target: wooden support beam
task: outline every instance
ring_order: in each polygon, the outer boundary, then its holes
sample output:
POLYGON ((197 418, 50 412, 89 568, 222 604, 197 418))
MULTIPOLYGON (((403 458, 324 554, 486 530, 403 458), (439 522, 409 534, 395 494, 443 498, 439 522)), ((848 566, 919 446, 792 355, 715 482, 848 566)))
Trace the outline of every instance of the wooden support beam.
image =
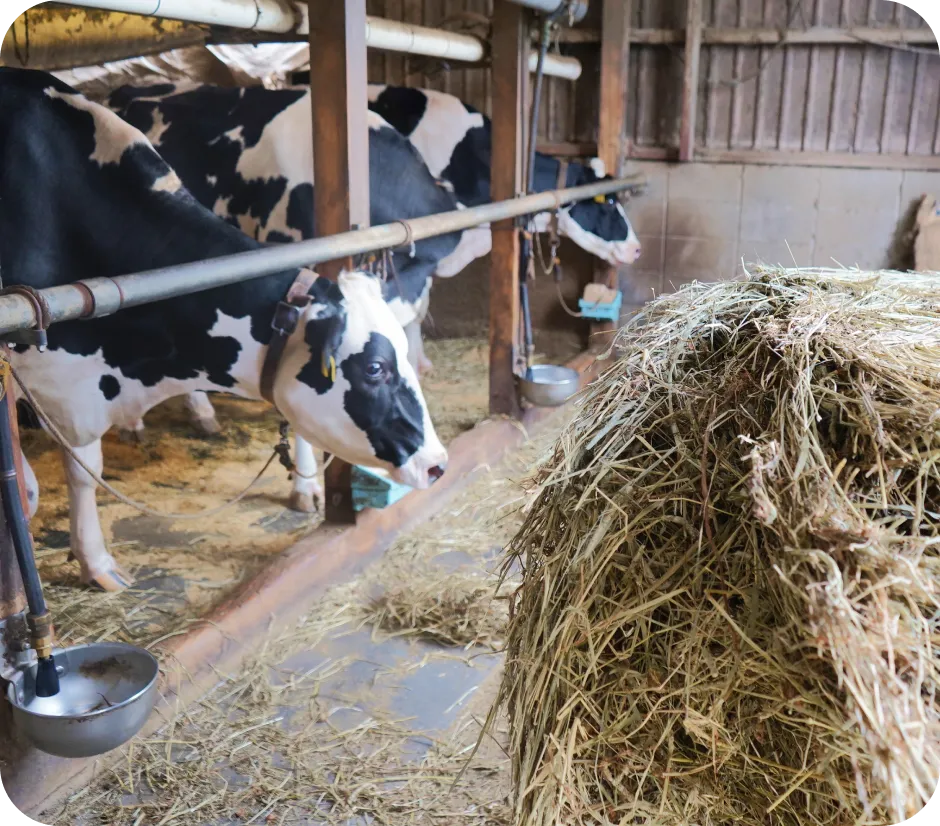
MULTIPOLYGON (((585 158, 596 157, 598 149, 596 143, 588 142, 550 141, 540 140, 537 144, 537 152, 544 154, 559 157, 578 157, 585 158)), ((555 87, 549 86, 549 92, 555 87)))
MULTIPOLYGON (((369 154, 367 117, 366 0, 345 0, 341 2, 315 3, 309 2, 311 76, 328 78, 330 82, 311 84, 314 164, 314 231, 317 236, 330 235, 369 225, 369 154)), ((351 484, 351 467, 335 457, 325 469, 325 517, 329 522, 355 523, 351 484)), ((352 268, 351 260, 343 259, 318 266, 320 274, 335 280, 342 268, 352 268)))
MULTIPOLYGON (((528 37, 527 14, 524 9, 505 0, 495 0, 492 23, 492 137, 491 196, 494 201, 516 197, 522 193, 526 124, 528 77, 528 37)), ((520 310, 519 279, 520 236, 514 220, 494 223, 491 258, 489 335, 490 341, 490 414, 519 417, 520 407, 515 376, 516 361, 520 351, 520 310)))
POLYGON ((700 61, 703 13, 702 0, 688 0, 686 26, 685 51, 679 145, 679 161, 690 161, 693 157, 696 135, 696 120, 698 104, 699 62, 700 61))
MULTIPOLYGON (((633 0, 604 0, 602 11, 598 139, 598 156, 604 163, 609 174, 619 177, 624 168, 626 118, 629 87, 630 22, 632 18, 633 0)), ((597 321, 591 323, 589 345, 593 348, 603 348, 608 344, 611 335, 618 325, 610 321, 597 321)), ((616 289, 619 282, 619 269, 604 262, 596 262, 593 280, 616 289)))

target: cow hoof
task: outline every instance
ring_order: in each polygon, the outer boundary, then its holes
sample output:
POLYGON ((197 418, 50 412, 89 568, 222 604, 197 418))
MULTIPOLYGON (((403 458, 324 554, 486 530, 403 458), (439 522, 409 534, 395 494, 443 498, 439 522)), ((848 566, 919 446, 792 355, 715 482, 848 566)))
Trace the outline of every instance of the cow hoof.
POLYGON ((125 590, 134 584, 133 578, 119 566, 115 563, 110 569, 102 572, 83 574, 82 580, 86 585, 96 586, 102 590, 108 592, 113 592, 125 590))
POLYGON ((221 431, 221 427, 215 417, 201 417, 193 420, 193 423, 196 428, 205 435, 210 436, 218 435, 221 431))
POLYGON ((131 444, 139 444, 143 442, 143 430, 136 430, 120 429, 118 433, 119 439, 121 442, 131 444))
POLYGON ((320 511, 320 495, 317 493, 305 493, 297 490, 293 490, 290 495, 288 505, 289 509, 303 513, 312 513, 320 511))

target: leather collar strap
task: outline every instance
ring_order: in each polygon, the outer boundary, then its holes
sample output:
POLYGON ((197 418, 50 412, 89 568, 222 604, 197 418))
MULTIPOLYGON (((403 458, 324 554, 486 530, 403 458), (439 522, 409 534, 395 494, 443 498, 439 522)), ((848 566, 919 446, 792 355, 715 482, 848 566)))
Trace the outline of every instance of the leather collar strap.
POLYGON ((273 388, 279 364, 287 342, 297 327, 302 310, 311 302, 312 298, 309 294, 310 289, 318 277, 314 271, 304 268, 299 273, 283 300, 277 304, 272 322, 273 333, 262 366, 260 384, 261 397, 276 407, 273 397, 273 388))

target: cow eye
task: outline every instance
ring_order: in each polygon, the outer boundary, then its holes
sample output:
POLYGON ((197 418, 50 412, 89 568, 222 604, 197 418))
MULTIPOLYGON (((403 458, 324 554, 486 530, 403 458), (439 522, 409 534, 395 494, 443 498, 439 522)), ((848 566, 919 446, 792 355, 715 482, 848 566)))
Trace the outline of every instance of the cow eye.
POLYGON ((373 379, 378 378, 383 374, 384 367, 381 361, 374 361, 367 364, 365 371, 367 377, 373 379))

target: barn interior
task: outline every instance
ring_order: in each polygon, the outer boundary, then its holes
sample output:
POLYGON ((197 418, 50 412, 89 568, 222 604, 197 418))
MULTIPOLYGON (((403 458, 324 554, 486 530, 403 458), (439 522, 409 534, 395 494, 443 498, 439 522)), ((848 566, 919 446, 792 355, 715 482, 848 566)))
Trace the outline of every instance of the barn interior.
MULTIPOLYGON (((152 650, 161 663, 160 699, 142 734, 96 760, 65 760, 38 752, 19 735, 6 702, 0 712, 0 774, 16 807, 43 822, 86 824, 413 823, 513 824, 506 720, 498 714, 481 736, 502 672, 508 593, 519 584, 519 570, 500 579, 502 555, 531 501, 530 475, 574 413, 574 407, 540 408, 520 399, 515 385, 526 344, 519 320, 518 280, 527 281, 535 363, 572 364, 586 381, 597 374, 614 330, 641 312, 649 300, 693 283, 738 279, 751 263, 872 270, 939 270, 936 250, 914 240, 927 238, 940 185, 940 57, 933 32, 919 14, 888 0, 578 0, 344 0, 330 5, 269 0, 192 0, 188 3, 96 0, 82 4, 39 3, 17 17, 2 39, 0 65, 49 72, 95 102, 122 86, 315 87, 328 59, 338 60, 349 86, 365 82, 443 91, 493 118, 493 202, 519 196, 533 86, 529 61, 546 14, 564 10, 552 28, 535 140, 539 153, 574 164, 600 157, 612 178, 631 178, 623 206, 643 250, 634 264, 613 267, 567 237, 560 240, 556 273, 544 265, 551 239, 536 233, 530 280, 518 253, 520 230, 493 234, 493 250, 453 277, 435 279, 422 332, 433 369, 421 379, 432 419, 453 458, 446 476, 463 480, 358 513, 351 528, 329 508, 333 491, 350 494, 349 480, 318 473, 326 490, 326 510, 303 514, 287 506, 291 482, 277 465, 234 507, 191 522, 156 518, 99 492, 99 512, 111 552, 136 580, 126 592, 102 593, 82 584, 69 553, 69 494, 54 438, 20 423, 21 445, 40 482, 40 504, 29 526, 59 646, 118 640, 152 650), (593 283, 619 292, 616 322, 582 316, 578 302, 593 283), (408 53, 425 29, 444 34, 441 43, 408 53), (473 60, 450 56, 469 41, 482 47, 473 60), (266 24, 273 7, 292 22, 266 24), (373 30, 349 34, 367 16, 373 30)), ((104 438, 105 481, 157 511, 209 509, 238 495, 277 443, 280 417, 267 403, 213 395, 221 433, 198 433, 179 398, 151 410, 141 441, 113 431, 104 438)), ((352 151, 334 146, 346 172, 328 185, 346 190, 347 212, 318 227, 320 236, 357 226, 352 151)), ((317 100, 313 128, 340 115, 343 89, 317 100)))

